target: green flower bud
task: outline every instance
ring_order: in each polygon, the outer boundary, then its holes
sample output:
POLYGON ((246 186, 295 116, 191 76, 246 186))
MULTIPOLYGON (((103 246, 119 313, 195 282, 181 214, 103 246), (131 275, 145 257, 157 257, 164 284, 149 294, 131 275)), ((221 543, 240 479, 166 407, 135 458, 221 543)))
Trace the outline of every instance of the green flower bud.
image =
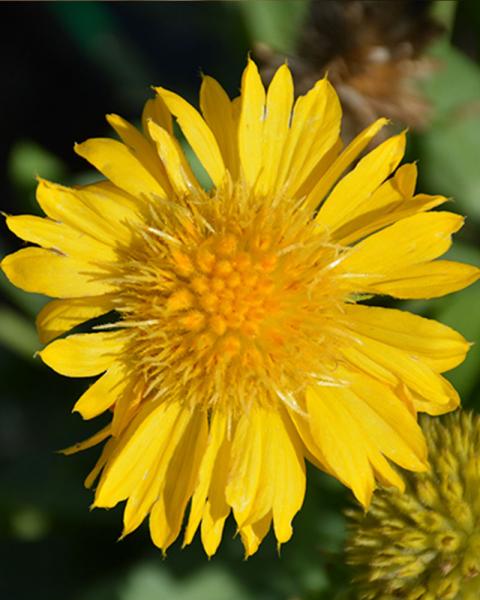
POLYGON ((404 473, 406 488, 404 494, 393 488, 383 488, 377 491, 367 514, 357 508, 349 511, 349 537, 346 548, 347 562, 355 567, 359 600, 392 600, 399 597, 408 600, 480 600, 480 415, 458 412, 442 418, 424 418, 422 424, 428 445, 431 470, 425 473, 404 473))

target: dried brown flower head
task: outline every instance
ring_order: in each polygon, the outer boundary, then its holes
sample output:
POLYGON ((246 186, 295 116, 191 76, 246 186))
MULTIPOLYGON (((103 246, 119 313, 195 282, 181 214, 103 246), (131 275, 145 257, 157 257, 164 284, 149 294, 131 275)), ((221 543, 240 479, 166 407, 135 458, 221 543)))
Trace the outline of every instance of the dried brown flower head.
MULTIPOLYGON (((442 32, 442 28, 430 15, 431 2, 419 0, 313 0, 310 5, 310 10, 294 56, 287 58, 296 78, 298 94, 302 94, 320 77, 326 74, 336 88, 341 100, 345 114, 344 138, 350 139, 379 115, 387 116, 397 123, 419 129, 428 121, 429 105, 416 88, 417 80, 427 76, 435 68, 432 60, 422 56, 422 52, 429 43, 442 32)), ((263 63, 263 75, 268 81, 276 67, 285 60, 284 56, 261 44, 256 51, 263 63)))

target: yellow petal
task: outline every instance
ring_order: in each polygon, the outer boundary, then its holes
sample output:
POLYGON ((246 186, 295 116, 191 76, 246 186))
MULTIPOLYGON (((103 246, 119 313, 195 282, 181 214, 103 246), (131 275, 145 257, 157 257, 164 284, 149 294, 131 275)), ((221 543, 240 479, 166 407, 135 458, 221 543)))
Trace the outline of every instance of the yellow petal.
POLYGON ((369 197, 368 202, 358 205, 356 210, 351 210, 347 221, 335 229, 330 231, 333 239, 343 245, 347 245, 365 237, 371 233, 402 219, 417 213, 429 210, 447 201, 446 197, 423 194, 413 195, 417 177, 417 168, 415 163, 408 163, 399 167, 391 178, 386 181, 369 197))
POLYGON ((365 437, 346 409, 342 400, 343 394, 343 388, 332 388, 316 386, 308 388, 306 393, 307 401, 308 417, 313 437, 321 451, 331 470, 340 481, 351 488, 358 501, 364 506, 368 506, 375 486, 372 469, 365 446, 365 437))
POLYGON ((252 407, 248 414, 241 415, 233 435, 231 454, 230 478, 226 490, 226 498, 234 513, 237 523, 241 524, 248 518, 249 514, 255 507, 254 503, 258 487, 261 483, 260 479, 261 467, 262 445, 263 441, 260 411, 257 407, 252 407))
MULTIPOLYGON (((340 374, 345 380, 349 380, 349 386, 342 389, 338 399, 341 400, 352 421, 352 427, 356 427, 362 436, 364 450, 377 478, 385 485, 396 487, 403 492, 405 485, 399 474, 384 457, 382 452, 400 465, 415 471, 425 471, 427 463, 425 440, 416 420, 416 412, 411 410, 412 399, 406 402, 399 396, 398 391, 402 386, 397 386, 394 394, 388 386, 378 384, 370 377, 340 370, 340 374)), ((410 397, 408 389, 403 387, 410 397)))
POLYGON ((199 185, 186 161, 180 148, 172 136, 168 132, 157 125, 153 121, 149 123, 149 131, 152 138, 156 144, 159 155, 163 162, 167 171, 171 186, 176 194, 181 197, 191 193, 192 190, 199 188, 199 185))
POLYGON ((266 428, 271 429, 272 439, 271 447, 272 451, 271 464, 276 474, 276 482, 273 500, 273 524, 276 538, 280 544, 289 540, 292 534, 291 522, 294 516, 301 507, 305 493, 305 468, 302 449, 298 434, 294 429, 288 417, 282 412, 282 416, 277 414, 272 424, 268 423, 266 428))
POLYGON ((463 362, 470 345, 461 335, 451 328, 436 321, 399 310, 368 306, 356 305, 345 305, 345 313, 349 323, 349 328, 362 335, 400 349, 408 353, 412 358, 421 360, 436 371, 441 372, 451 369, 463 362))
MULTIPOLYGON (((330 232, 332 240, 342 245, 348 245, 361 239, 380 229, 405 218, 421 212, 425 212, 445 202, 446 198, 442 196, 432 196, 420 194, 413 197, 405 197, 399 190, 397 177, 400 173, 403 167, 401 167, 395 176, 383 184, 370 198, 367 206, 357 214, 351 215, 350 219, 335 230, 330 232)), ((411 165, 403 165, 407 168, 411 165)))
POLYGON ((197 486, 193 494, 188 523, 185 532, 184 545, 190 544, 201 520, 210 485, 215 464, 221 446, 227 434, 227 417, 224 411, 216 410, 211 419, 208 443, 200 466, 197 486))
MULTIPOLYGON (((352 341, 357 343, 358 352, 366 356, 395 375, 399 381, 404 382, 409 388, 430 401, 442 405, 449 403, 456 398, 456 394, 451 387, 446 385, 445 380, 428 365, 426 361, 421 360, 405 351, 392 345, 380 342, 356 332, 352 336, 352 341), (453 391, 455 398, 451 398, 453 391)), ((355 364, 355 357, 351 354, 345 354, 355 364)), ((357 365, 362 369, 362 364, 357 365)))
MULTIPOLYGON (((365 454, 372 468, 376 478, 385 485, 396 487, 403 492, 405 488, 405 483, 399 474, 392 466, 389 462, 381 453, 373 438, 371 438, 369 432, 362 426, 362 422, 356 419, 354 412, 348 409, 348 401, 343 407, 348 414, 352 421, 352 426, 359 432, 362 437, 363 446, 361 451, 365 454)), ((322 469, 336 477, 337 473, 330 467, 322 469)), ((418 470, 424 470, 423 466, 418 470)), ((320 452, 316 448, 315 452, 320 452)))
POLYGON ((415 190, 418 174, 417 164, 413 163, 406 163, 397 169, 393 178, 395 185, 403 197, 410 198, 413 196, 415 190))
MULTIPOLYGON (((140 526, 150 512, 159 495, 160 491, 164 484, 165 471, 172 454, 174 447, 165 441, 164 447, 158 453, 156 457, 148 455, 148 466, 144 471, 143 475, 136 485, 132 485, 129 493, 124 512, 121 540, 140 526)), ((131 477, 130 471, 125 472, 126 477, 131 477)), ((168 431, 173 433, 173 429, 168 431)), ((126 496, 126 491, 122 493, 126 496)), ((95 505, 99 505, 96 500, 95 505)))
POLYGON ((84 322, 102 315, 113 309, 112 301, 105 297, 95 297, 91 298, 78 298, 54 300, 46 304, 39 313, 36 319, 36 323, 40 341, 44 344, 84 322))
POLYGON ((5 257, 1 263, 1 267, 5 274, 12 283, 23 290, 61 298, 102 295, 113 291, 113 287, 101 279, 98 269, 89 263, 79 261, 42 248, 29 247, 18 251, 5 257))
POLYGON ((228 96, 224 90, 216 80, 208 76, 202 77, 202 83, 200 91, 200 106, 204 117, 207 124, 210 128, 216 139, 226 167, 234 179, 238 176, 237 128, 234 118, 232 104, 228 96))
POLYGON ((361 275, 355 282, 362 291, 370 280, 369 276, 372 275, 372 282, 377 281, 387 275, 394 275, 397 270, 419 264, 436 258, 447 251, 451 244, 451 235, 462 227, 464 220, 461 216, 447 212, 432 212, 418 214, 404 219, 370 236, 356 245, 340 264, 338 268, 340 272, 348 272, 361 275), (374 275, 381 276, 377 280, 374 275))
MULTIPOLYGON (((242 100, 241 96, 236 96, 238 97, 233 98, 231 102, 232 111, 232 115, 235 125, 237 133, 238 133, 238 125, 239 125, 242 106, 242 100)), ((238 152, 238 147, 237 150, 238 152)))
POLYGON ((230 512, 230 508, 226 502, 223 504, 224 510, 216 512, 212 509, 212 502, 209 500, 206 505, 204 515, 201 524, 201 538, 203 547, 208 557, 212 557, 216 552, 221 541, 225 522, 230 512))
POLYGON ((92 487, 99 475, 109 459, 114 448, 116 444, 116 439, 112 436, 105 444, 103 448, 99 458, 96 463, 94 467, 87 476, 84 481, 84 485, 88 490, 92 487))
POLYGON ((158 182, 167 195, 169 192, 169 182, 164 167, 151 143, 132 125, 118 115, 111 114, 107 116, 107 120, 123 141, 133 152, 135 156, 143 166, 147 168, 149 172, 158 182))
MULTIPOLYGON (((374 471, 377 481, 388 487, 396 487, 402 494, 405 490, 405 483, 400 474, 399 473, 380 452, 372 451, 369 452, 369 459, 374 471)), ((368 437, 368 432, 365 430, 365 436, 368 437)))
POLYGON ((112 425, 112 435, 120 438, 124 431, 139 412, 142 401, 144 397, 144 385, 133 377, 131 380, 132 386, 127 392, 119 397, 114 407, 112 425))
MULTIPOLYGON (((416 179, 417 168, 415 164, 404 164, 397 169, 392 176, 385 181, 364 198, 364 201, 358 203, 349 210, 348 218, 343 220, 330 229, 335 236, 339 238, 339 231, 343 232, 345 230, 353 236, 355 233, 353 223, 362 222, 362 216, 372 214, 374 218, 383 217, 389 219, 389 223, 394 222, 399 219, 390 220, 392 216, 400 207, 405 208, 408 202, 413 200, 413 191, 416 179)), ((411 203, 412 207, 418 204, 416 201, 411 203)), ((358 239, 365 236, 359 235, 358 239)), ((358 168, 363 161, 361 161, 357 167, 358 168)))
POLYGON ((438 297, 464 288, 480 278, 480 270, 472 265, 443 260, 419 264, 396 270, 390 275, 379 280, 370 282, 366 284, 362 283, 357 287, 367 292, 385 294, 402 299, 428 299, 438 297))
POLYGON ((259 440, 258 453, 254 458, 259 466, 258 484, 251 491, 252 499, 246 501, 244 510, 234 507, 234 515, 239 529, 256 522, 272 511, 273 503, 279 478, 278 467, 280 463, 275 461, 278 450, 276 444, 284 441, 284 428, 280 418, 275 412, 258 408, 258 420, 255 426, 256 430, 253 434, 259 440))
POLYGON ((115 247, 119 241, 128 244, 131 238, 131 233, 127 223, 137 224, 140 220, 140 216, 132 202, 128 202, 117 188, 107 186, 106 182, 89 185, 78 189, 74 189, 62 186, 40 179, 37 189, 37 200, 43 211, 53 220, 62 222, 102 243, 115 247))
POLYGON ((217 457, 211 479, 208 497, 203 513, 201 525, 201 540, 206 553, 210 557, 214 555, 220 543, 223 531, 224 523, 230 512, 230 507, 225 496, 225 492, 228 481, 230 468, 231 443, 226 437, 218 452, 217 457))
POLYGON ((78 198, 95 214, 100 216, 103 220, 103 225, 105 230, 105 223, 108 222, 113 230, 117 231, 119 227, 127 228, 131 225, 135 225, 143 223, 148 212, 148 204, 141 199, 132 195, 116 186, 112 182, 107 180, 103 180, 76 188, 74 190, 78 198))
POLYGON ((302 452, 307 459, 319 469, 335 476, 320 448, 313 436, 308 417, 307 408, 305 399, 300 399, 299 402, 302 413, 287 408, 287 414, 295 428, 303 445, 302 452))
POLYGON ((208 429, 206 412, 198 412, 191 420, 181 442, 178 446, 170 463, 166 477, 166 482, 160 497, 153 507, 150 517, 150 529, 153 542, 164 551, 175 541, 179 534, 186 506, 194 490, 202 457, 206 446, 208 429))
POLYGON ((39 353, 40 356, 45 363, 60 374, 71 377, 86 377, 98 375, 107 370, 122 353, 124 349, 124 338, 116 332, 104 332, 100 333, 75 334, 63 339, 55 340, 39 353))
POLYGON ((166 412, 164 421, 161 428, 156 435, 161 439, 156 439, 154 443, 157 448, 157 455, 153 456, 151 465, 137 484, 131 491, 124 512, 124 526, 122 537, 128 534, 139 526, 162 494, 167 481, 167 474, 174 456, 185 435, 191 434, 192 414, 183 409, 180 413, 166 412))
POLYGON ((106 138, 93 138, 75 146, 75 152, 88 161, 106 177, 119 187, 134 196, 138 196, 166 198, 166 193, 158 182, 125 145, 118 141, 106 138))
POLYGON ((143 409, 130 424, 126 432, 122 434, 103 473, 96 491, 94 506, 105 507, 113 507, 120 501, 130 496, 137 488, 161 462, 161 454, 169 438, 177 431, 181 434, 189 420, 189 414, 179 403, 171 402, 160 403, 156 402, 145 405, 143 409))
POLYGON ((345 170, 354 162, 380 130, 383 127, 388 123, 387 119, 381 118, 360 133, 344 150, 332 164, 323 176, 308 194, 306 199, 306 203, 313 208, 318 207, 328 193, 345 170))
POLYGON ((142 114, 142 127, 146 136, 149 136, 148 127, 148 122, 152 121, 164 129, 170 134, 173 135, 173 120, 171 114, 162 98, 156 94, 156 97, 147 101, 142 114))
POLYGON ((444 380, 444 386, 450 390, 449 398, 450 398, 448 402, 444 404, 439 404, 428 398, 422 396, 411 389, 407 388, 407 392, 410 400, 416 412, 424 412, 432 416, 436 416, 448 413, 458 408, 460 404, 460 398, 451 384, 446 380, 444 380))
POLYGON ((321 207, 316 218, 317 222, 323 226, 329 231, 334 231, 343 225, 368 204, 372 193, 379 187, 398 165, 404 154, 406 141, 404 133, 388 139, 362 158, 356 167, 338 183, 321 207))
POLYGON ((120 395, 124 392, 128 382, 124 368, 119 363, 114 363, 96 382, 91 385, 75 404, 73 411, 79 412, 84 419, 91 419, 101 414, 113 405, 117 400, 120 395))
POLYGON ((420 471, 425 469, 427 461, 427 452, 424 438, 421 430, 414 417, 408 409, 389 387, 378 382, 366 375, 358 373, 344 374, 344 378, 349 378, 349 385, 341 390, 339 399, 361 426, 365 433, 366 438, 386 456, 404 468, 409 470, 420 471))
POLYGON ((300 508, 305 494, 305 472, 302 448, 298 434, 293 427, 289 419, 275 410, 259 410, 260 422, 259 431, 262 437, 261 452, 258 458, 261 464, 260 480, 254 500, 249 511, 240 519, 235 515, 240 530, 261 520, 265 515, 273 513, 274 529, 279 544, 286 542, 292 535, 291 521, 296 513, 300 508))
POLYGON ((252 525, 246 526, 240 529, 240 536, 245 549, 245 559, 252 555, 257 551, 260 544, 270 529, 272 518, 271 514, 269 513, 260 520, 252 525))
POLYGON ((395 387, 400 383, 397 375, 393 374, 390 370, 365 354, 362 350, 360 343, 356 344, 352 343, 348 343, 347 345, 341 347, 340 351, 349 364, 354 365, 358 369, 376 379, 393 387, 395 387))
POLYGON ((285 144, 289 131, 289 125, 293 100, 293 81, 290 71, 286 65, 282 65, 276 72, 269 86, 266 99, 266 115, 264 125, 262 157, 262 172, 257 187, 257 193, 265 195, 275 192, 275 184, 278 174, 278 170, 285 144))
POLYGON ((265 114, 265 90, 255 63, 250 59, 242 75, 241 94, 241 109, 238 133, 239 157, 244 177, 248 185, 254 187, 262 165, 263 134, 265 114))
POLYGON ((197 110, 180 96, 163 88, 155 88, 157 92, 161 97, 170 111, 176 118, 188 142, 210 177, 215 186, 219 186, 221 184, 225 174, 225 165, 218 145, 214 135, 197 110))
POLYGON ((278 167, 278 177, 277 181, 280 186, 285 183, 285 193, 294 196, 301 196, 306 195, 324 174, 325 169, 330 166, 336 155, 329 158, 328 164, 323 164, 323 159, 337 142, 339 137, 341 120, 341 109, 337 94, 328 80, 324 79, 317 82, 313 88, 305 95, 297 99, 292 116, 292 122, 284 152, 278 167))
POLYGON ((76 229, 62 223, 55 222, 47 218, 28 215, 20 215, 18 216, 7 216, 6 223, 9 229, 23 240, 37 244, 45 248, 52 249, 78 260, 96 262, 100 260, 111 261, 116 261, 116 254, 111 247, 98 241, 76 229))

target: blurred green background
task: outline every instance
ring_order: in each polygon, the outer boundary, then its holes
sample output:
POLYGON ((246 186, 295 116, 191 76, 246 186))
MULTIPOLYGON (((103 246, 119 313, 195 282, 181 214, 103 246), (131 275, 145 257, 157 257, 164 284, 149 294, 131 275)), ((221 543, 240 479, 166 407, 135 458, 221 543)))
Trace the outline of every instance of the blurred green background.
MULTIPOLYGON (((208 561, 197 541, 184 551, 177 541, 165 560, 151 544, 146 526, 121 542, 115 542, 121 532, 121 509, 89 512, 91 493, 83 489, 82 481, 96 457, 98 448, 67 458, 54 452, 98 430, 99 423, 82 422, 80 416, 69 414, 75 400, 89 383, 65 379, 49 371, 34 355, 38 347, 33 318, 46 299, 17 291, 0 275, 0 335, 0 598, 7 600, 227 600, 317 600, 350 597, 342 552, 345 525, 342 510, 352 502, 350 494, 333 480, 311 469, 305 506, 294 522, 295 535, 278 556, 274 539, 270 534, 256 555, 245 562, 231 523, 216 557, 208 561)), ((0 173, 1 209, 8 213, 39 213, 34 200, 35 174, 69 184, 89 181, 93 173, 72 151, 73 142, 110 133, 102 115, 113 111, 136 122, 153 83, 173 89, 195 102, 202 71, 217 77, 232 95, 236 95, 247 53, 255 41, 264 41, 280 51, 291 51, 306 9, 303 0, 247 0, 243 2, 83 2, 1 3, 0 10, 0 63, 3 82, 0 100, 0 173)), ((480 4, 475 0, 433 2, 433 9, 446 27, 446 35, 430 49, 440 67, 425 84, 425 92, 434 106, 431 126, 410 137, 409 157, 419 161, 421 191, 454 197, 449 208, 469 216, 451 256, 480 265, 480 4)), ((435 302, 411 302, 407 307, 458 328, 474 345, 466 362, 450 375, 468 407, 480 407, 480 284, 435 302)), ((4 227, 0 244, 1 255, 20 247, 4 227)))

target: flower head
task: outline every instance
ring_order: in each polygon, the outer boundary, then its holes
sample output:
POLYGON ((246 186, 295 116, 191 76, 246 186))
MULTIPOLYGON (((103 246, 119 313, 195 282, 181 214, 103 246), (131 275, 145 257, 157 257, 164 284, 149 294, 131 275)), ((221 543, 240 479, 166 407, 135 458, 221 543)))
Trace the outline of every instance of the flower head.
POLYGON ((406 492, 402 495, 392 488, 378 490, 366 516, 359 510, 351 511, 351 533, 347 549, 347 560, 357 566, 360 597, 364 600, 387 598, 406 598, 414 600, 475 600, 480 597, 480 505, 478 492, 480 484, 480 417, 471 413, 457 412, 440 420, 425 420, 424 425, 431 465, 429 473, 406 474, 406 492))
POLYGON ((446 200, 439 196, 413 195, 417 168, 411 163, 397 169, 406 145, 404 133, 391 138, 361 160, 347 176, 340 178, 386 122, 379 119, 343 150, 339 139, 341 112, 335 90, 324 79, 294 103, 291 71, 282 65, 265 93, 255 64, 250 60, 242 78, 241 97, 232 101, 214 79, 204 77, 200 94, 201 114, 179 96, 160 87, 144 109, 143 134, 115 114, 107 118, 123 141, 92 139, 75 146, 108 180, 73 189, 40 180, 37 198, 47 217, 9 216, 6 224, 20 237, 35 244, 3 259, 2 269, 21 288, 57 297, 40 312, 37 325, 46 347, 39 356, 58 373, 74 377, 102 376, 80 397, 74 409, 88 420, 109 409, 113 412, 111 424, 73 451, 107 440, 97 465, 85 482, 90 487, 98 476, 94 506, 110 507, 125 499, 124 535, 135 529, 149 513, 152 539, 164 551, 179 535, 186 507, 190 505, 184 540, 188 545, 199 526, 207 554, 216 552, 226 517, 233 512, 247 555, 253 554, 272 524, 279 544, 291 538, 291 521, 303 502, 305 486, 305 458, 343 481, 366 506, 378 478, 402 488, 402 481, 387 459, 413 471, 425 469, 426 450, 415 412, 444 413, 458 406, 458 396, 440 373, 462 362, 468 348, 466 341, 449 327, 403 312, 355 303, 365 295, 386 294, 401 298, 429 298, 460 289, 479 277, 476 267, 435 259, 449 249, 451 234, 461 227, 463 218, 448 212, 426 212, 446 200), (173 117, 212 181, 211 190, 201 188, 173 132, 173 117), (107 315, 88 332, 65 335, 81 323, 107 315))

